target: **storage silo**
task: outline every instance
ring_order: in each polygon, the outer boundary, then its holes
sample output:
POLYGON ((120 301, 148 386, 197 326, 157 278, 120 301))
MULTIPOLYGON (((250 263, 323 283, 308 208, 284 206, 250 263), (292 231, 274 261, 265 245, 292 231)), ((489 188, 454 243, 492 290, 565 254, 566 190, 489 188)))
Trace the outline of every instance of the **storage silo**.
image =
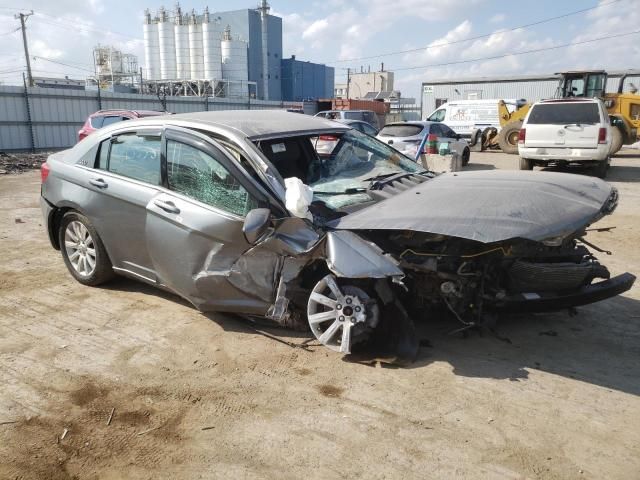
POLYGON ((221 31, 218 23, 210 21, 208 6, 204 11, 202 26, 203 55, 204 71, 204 78, 207 80, 220 80, 223 76, 222 72, 221 43, 221 31))
POLYGON ((147 79, 160 79, 160 56, 159 47, 158 26, 157 19, 152 19, 151 15, 148 9, 145 12, 145 22, 143 26, 144 48, 145 53, 146 73, 147 79))
POLYGON ((231 36, 230 26, 227 26, 224 31, 223 38, 221 42, 222 64, 222 76, 227 85, 227 96, 232 97, 248 97, 248 72, 247 43, 240 40, 233 40, 231 36))
POLYGON ((168 20, 167 12, 162 6, 159 12, 158 34, 159 38, 160 73, 160 79, 165 80, 172 80, 176 79, 176 58, 175 43, 174 24, 168 20))
POLYGON ((179 4, 176 8, 174 32, 175 36, 176 62, 176 77, 179 79, 190 79, 191 73, 189 42, 189 30, 184 18, 179 4))
POLYGON ((195 11, 192 11, 189 21, 188 29, 189 35, 190 68, 190 78, 193 80, 200 80, 205 78, 204 73, 203 40, 202 25, 198 23, 195 11))

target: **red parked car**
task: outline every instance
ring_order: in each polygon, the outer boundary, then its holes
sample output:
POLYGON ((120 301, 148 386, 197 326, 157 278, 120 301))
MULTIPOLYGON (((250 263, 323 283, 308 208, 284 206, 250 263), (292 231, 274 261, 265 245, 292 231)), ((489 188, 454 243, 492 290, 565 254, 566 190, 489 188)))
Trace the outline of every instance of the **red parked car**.
POLYGON ((122 110, 112 109, 110 110, 101 110, 94 113, 89 116, 83 126, 78 132, 78 141, 80 141, 96 130, 114 123, 127 120, 146 117, 170 114, 166 112, 147 110, 122 110))

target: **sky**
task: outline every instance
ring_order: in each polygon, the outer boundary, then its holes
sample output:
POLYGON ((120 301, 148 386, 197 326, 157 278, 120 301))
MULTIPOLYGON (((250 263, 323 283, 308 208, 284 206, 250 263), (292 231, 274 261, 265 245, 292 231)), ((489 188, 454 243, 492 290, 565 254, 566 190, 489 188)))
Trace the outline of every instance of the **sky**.
MULTIPOLYGON (((592 68, 617 69, 640 68, 640 33, 550 50, 518 55, 512 54, 632 32, 640 32, 640 0, 398 0, 270 0, 272 13, 283 18, 284 59, 293 54, 299 59, 328 64, 336 68, 336 84, 346 81, 346 69, 378 69, 383 61, 385 69, 395 71, 395 87, 406 97, 418 97, 422 81, 498 75, 545 74, 565 70, 592 68), (589 11, 524 28, 517 27, 597 6, 589 11)), ((126 53, 138 54, 140 65, 144 65, 142 23, 144 8, 156 10, 164 3, 151 1, 117 0, 9 0, 0 2, 0 83, 21 85, 25 62, 19 23, 14 14, 31 10, 36 13, 27 20, 27 32, 34 76, 68 76, 72 78, 83 78, 92 73, 92 48, 97 44, 114 46, 126 53)), ((192 1, 182 0, 183 11, 202 11, 207 4, 212 12, 256 7, 257 1, 192 1)), ((174 1, 163 4, 172 9, 174 1)))

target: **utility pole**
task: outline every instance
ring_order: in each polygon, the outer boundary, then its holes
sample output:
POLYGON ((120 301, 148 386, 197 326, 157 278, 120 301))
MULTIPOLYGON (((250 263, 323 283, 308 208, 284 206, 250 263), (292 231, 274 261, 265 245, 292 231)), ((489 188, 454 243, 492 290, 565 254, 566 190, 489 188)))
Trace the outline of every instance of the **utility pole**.
POLYGON ((350 79, 350 68, 347 68, 347 82, 346 95, 347 99, 349 99, 350 79))
POLYGON ((27 17, 28 17, 34 14, 32 9, 27 15, 22 13, 14 15, 14 18, 19 19, 21 23, 21 27, 23 40, 27 71, 28 85, 33 88, 34 84, 31 68, 26 33, 26 25, 25 25, 27 17))

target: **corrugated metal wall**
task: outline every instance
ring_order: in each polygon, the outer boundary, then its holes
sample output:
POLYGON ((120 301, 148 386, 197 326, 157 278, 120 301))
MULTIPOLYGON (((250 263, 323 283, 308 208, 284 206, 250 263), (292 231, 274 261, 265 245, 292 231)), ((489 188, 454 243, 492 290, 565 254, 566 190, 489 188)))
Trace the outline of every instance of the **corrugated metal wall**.
MULTIPOLYGON (((471 99, 519 99, 523 98, 531 102, 553 97, 558 86, 558 78, 542 78, 518 81, 475 81, 467 83, 438 83, 430 84, 426 81, 422 85, 422 118, 424 119, 437 108, 436 101, 441 100, 449 101, 471 99)), ((606 92, 617 92, 620 76, 608 76, 606 92)), ((638 76, 630 76, 625 81, 625 90, 629 89, 631 83, 638 85, 638 76)))
MULTIPOLYGON (((37 149, 42 150, 68 148, 77 142, 77 132, 90 114, 101 109, 164 110, 159 98, 149 95, 115 93, 102 91, 98 100, 98 91, 89 91, 52 88, 29 88, 25 91, 24 87, 0 86, 0 151, 37 149)), ((175 113, 182 113, 211 110, 240 110, 286 108, 302 108, 301 103, 289 102, 192 97, 166 97, 166 110, 175 113)))

